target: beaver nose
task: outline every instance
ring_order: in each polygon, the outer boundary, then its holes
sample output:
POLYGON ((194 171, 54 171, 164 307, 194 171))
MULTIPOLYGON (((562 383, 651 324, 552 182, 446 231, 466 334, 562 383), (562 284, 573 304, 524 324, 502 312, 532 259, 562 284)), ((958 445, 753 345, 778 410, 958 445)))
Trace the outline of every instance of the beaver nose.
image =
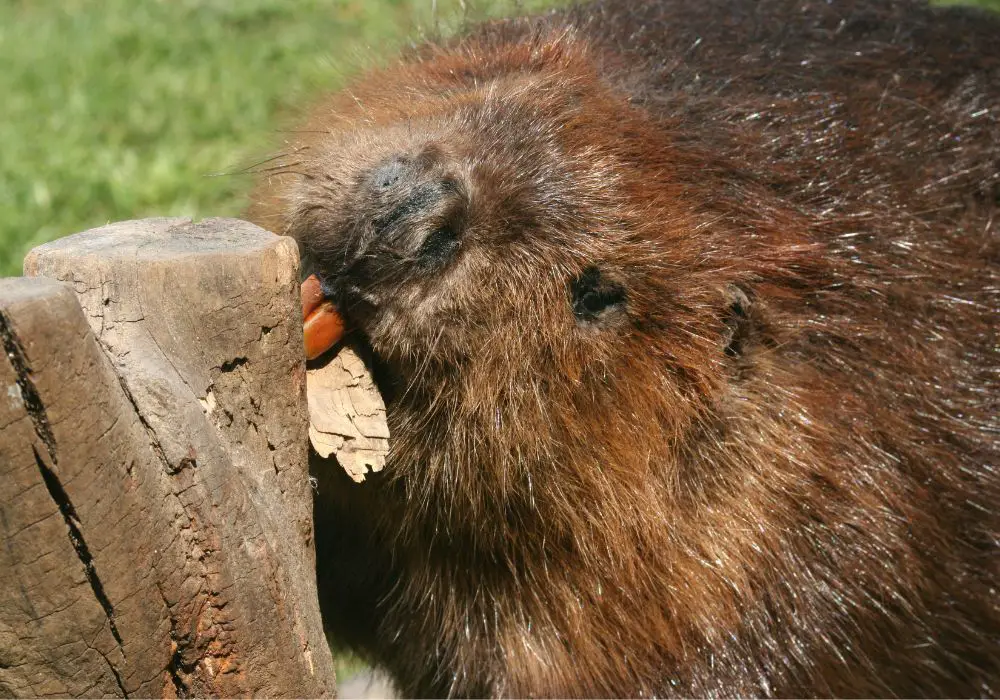
POLYGON ((431 177, 443 165, 444 159, 443 153, 437 144, 429 143, 409 152, 397 152, 382 160, 369 172, 368 185, 375 195, 387 195, 402 188, 417 186, 421 181, 431 177))
POLYGON ((366 214, 370 221, 373 235, 367 242, 377 241, 401 250, 415 251, 430 230, 429 223, 432 219, 446 217, 454 208, 458 193, 453 178, 443 177, 431 157, 422 153, 415 157, 393 156, 380 163, 369 172, 366 185, 369 191, 366 214))
POLYGON ((393 156, 380 164, 372 171, 371 178, 371 186, 377 193, 388 189, 397 184, 412 168, 412 163, 407 159, 401 156, 393 156))

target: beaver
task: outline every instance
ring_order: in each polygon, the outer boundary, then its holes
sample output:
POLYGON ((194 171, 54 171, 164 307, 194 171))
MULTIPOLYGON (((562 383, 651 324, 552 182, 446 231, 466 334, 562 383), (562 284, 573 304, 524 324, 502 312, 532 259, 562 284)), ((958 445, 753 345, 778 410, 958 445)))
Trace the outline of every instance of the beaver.
POLYGON ((1000 21, 985 13, 893 0, 609 0, 476 26, 449 40, 431 41, 322 100, 259 182, 249 216, 277 233, 293 236, 368 355, 386 402, 392 440, 385 470, 356 485, 339 470, 317 464, 316 536, 320 586, 329 633, 389 670, 405 696, 974 696, 1000 693, 1000 398, 998 232, 1000 210, 1000 21))

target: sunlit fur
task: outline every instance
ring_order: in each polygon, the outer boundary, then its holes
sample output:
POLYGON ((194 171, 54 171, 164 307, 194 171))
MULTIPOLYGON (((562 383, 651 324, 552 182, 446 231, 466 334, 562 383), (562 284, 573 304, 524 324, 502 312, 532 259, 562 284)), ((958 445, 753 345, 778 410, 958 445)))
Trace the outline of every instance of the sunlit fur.
POLYGON ((388 403, 392 453, 384 472, 355 487, 335 466, 318 464, 317 540, 325 613, 332 633, 390 670, 405 695, 626 696, 985 695, 1000 693, 1000 449, 1000 273, 1000 21, 974 11, 934 11, 908 2, 780 0, 607 2, 478 28, 452 42, 423 46, 384 70, 370 73, 321 104, 260 181, 251 216, 276 232, 294 235, 330 286, 358 282, 364 305, 343 302, 359 343, 370 345, 388 403), (422 266, 417 250, 428 231, 453 214, 421 211, 390 241, 375 240, 366 176, 396 154, 427 158, 427 178, 449 178, 462 202, 456 252, 438 267, 422 266), (575 317, 570 296, 572 281, 594 266, 626 291, 626 305, 591 322, 575 317))

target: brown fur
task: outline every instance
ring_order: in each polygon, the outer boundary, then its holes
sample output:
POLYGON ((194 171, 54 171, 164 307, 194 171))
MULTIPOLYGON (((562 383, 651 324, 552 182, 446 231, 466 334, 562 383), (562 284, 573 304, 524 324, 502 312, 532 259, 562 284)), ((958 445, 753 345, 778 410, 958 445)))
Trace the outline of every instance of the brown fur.
POLYGON ((485 26, 449 43, 429 45, 324 102, 258 190, 253 216, 274 231, 294 235, 373 353, 394 438, 385 472, 356 487, 334 469, 321 471, 316 528, 330 631, 391 670, 405 695, 628 696, 991 695, 1000 692, 1000 486, 998 217, 1000 205, 1000 22, 984 14, 881 0, 649 0, 635 4, 609 2, 485 26))

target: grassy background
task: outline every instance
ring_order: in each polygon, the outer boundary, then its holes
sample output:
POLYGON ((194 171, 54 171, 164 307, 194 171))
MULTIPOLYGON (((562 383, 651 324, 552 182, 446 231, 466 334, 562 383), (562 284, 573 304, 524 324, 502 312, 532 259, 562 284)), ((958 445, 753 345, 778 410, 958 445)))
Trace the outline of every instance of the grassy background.
MULTIPOLYGON (((276 144, 275 128, 319 90, 335 87, 346 74, 376 57, 389 57, 403 40, 419 36, 421 28, 456 22, 460 0, 439 0, 433 17, 431 0, 0 0, 0 275, 19 275, 22 257, 32 245, 110 221, 154 215, 237 215, 243 208, 251 178, 240 175, 211 176, 240 169, 276 144)), ((473 17, 546 4, 547 0, 479 0, 492 6, 488 11, 472 11, 473 17)), ((979 4, 1000 8, 1000 0, 977 0, 979 4)))
MULTIPOLYGON (((0 275, 19 275, 22 257, 32 245, 110 221, 154 215, 210 216, 239 214, 251 179, 241 175, 211 175, 234 171, 275 146, 277 126, 319 90, 335 87, 347 73, 380 57, 391 57, 400 43, 439 23, 457 22, 459 0, 440 0, 433 18, 429 0, 0 0, 0 275)), ((511 10, 509 1, 493 11, 511 10)))

